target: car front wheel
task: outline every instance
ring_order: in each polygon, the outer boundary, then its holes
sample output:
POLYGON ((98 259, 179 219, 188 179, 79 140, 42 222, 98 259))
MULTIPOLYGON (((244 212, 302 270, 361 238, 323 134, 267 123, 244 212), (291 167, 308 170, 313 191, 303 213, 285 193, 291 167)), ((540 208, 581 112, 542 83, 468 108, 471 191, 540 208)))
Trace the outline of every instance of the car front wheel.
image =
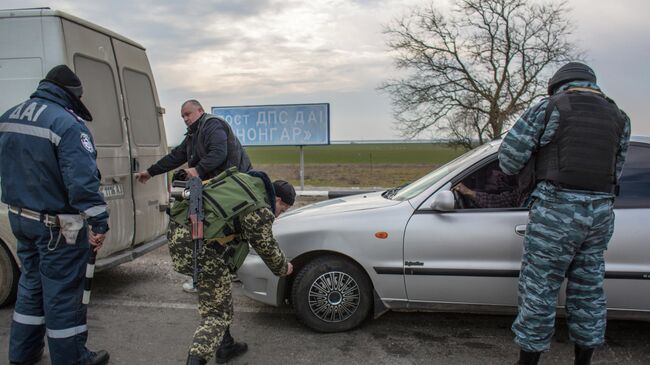
POLYGON ((307 326, 319 332, 338 332, 350 330, 356 327, 367 318, 372 306, 372 292, 370 282, 364 271, 352 262, 335 256, 325 256, 313 260, 299 270, 294 281, 292 289, 292 302, 298 319, 307 326))
POLYGON ((19 275, 19 271, 8 248, 0 241, 0 307, 11 304, 15 301, 19 275))

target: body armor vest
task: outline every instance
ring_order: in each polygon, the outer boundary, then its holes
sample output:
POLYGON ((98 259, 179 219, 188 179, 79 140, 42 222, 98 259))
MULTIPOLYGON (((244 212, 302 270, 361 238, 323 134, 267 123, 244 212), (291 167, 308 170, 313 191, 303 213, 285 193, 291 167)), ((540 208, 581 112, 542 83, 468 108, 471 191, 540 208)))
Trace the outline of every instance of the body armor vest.
POLYGON ((616 186, 616 161, 620 138, 623 134, 624 120, 621 112, 613 102, 597 91, 574 91, 570 89, 552 96, 547 107, 545 122, 548 123, 549 118, 555 107, 559 110, 559 126, 551 142, 540 149, 536 155, 535 170, 537 181, 547 180, 563 188, 613 193, 616 186))
MULTIPOLYGON (((221 253, 225 262, 234 273, 241 265, 249 251, 248 243, 238 240, 239 230, 239 218, 255 210, 266 207, 271 208, 268 201, 269 197, 263 178, 255 177, 245 173, 238 172, 236 167, 232 167, 205 183, 203 188, 204 234, 205 245, 209 246, 214 251, 221 253)), ((188 239, 168 244, 174 270, 183 274, 191 273, 191 260, 187 260, 192 254, 192 240, 188 239)), ((174 203, 170 211, 170 217, 176 226, 183 226, 189 229, 189 204, 187 200, 183 200, 174 203)))

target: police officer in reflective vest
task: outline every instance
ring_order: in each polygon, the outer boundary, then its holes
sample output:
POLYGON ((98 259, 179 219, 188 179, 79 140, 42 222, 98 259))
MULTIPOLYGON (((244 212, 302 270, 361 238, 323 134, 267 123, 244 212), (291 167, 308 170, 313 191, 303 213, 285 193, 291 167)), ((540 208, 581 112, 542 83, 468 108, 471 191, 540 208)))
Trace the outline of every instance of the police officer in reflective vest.
POLYGON ((97 250, 101 247, 108 229, 108 212, 103 196, 99 193, 100 178, 95 159, 97 155, 92 136, 84 123, 93 119, 81 101, 82 87, 80 80, 66 65, 59 65, 50 70, 30 99, 12 108, 0 117, 0 172, 3 202, 9 206, 9 218, 13 234, 17 239, 17 250, 22 267, 10 337, 9 360, 11 364, 34 364, 43 356, 44 336, 47 335, 51 363, 55 365, 86 364, 107 364, 109 357, 107 351, 91 352, 85 346, 88 335, 86 320, 86 306, 82 304, 86 264, 90 255, 91 245, 97 250))
MULTIPOLYGON (((293 205, 296 196, 294 188, 288 182, 279 180, 271 183, 265 173, 257 171, 240 172, 234 167, 227 170, 205 184, 203 191, 204 229, 205 242, 198 256, 199 268, 198 284, 199 310, 201 322, 194 335, 187 359, 187 365, 203 365, 215 354, 217 363, 223 363, 245 352, 248 348, 245 343, 234 342, 228 333, 224 336, 232 321, 233 311, 231 282, 232 276, 244 261, 250 245, 275 275, 284 276, 291 274, 293 268, 273 237, 272 226, 274 219, 293 205)), ((192 272, 192 242, 188 222, 188 205, 186 201, 175 202, 171 210, 169 247, 174 269, 180 273, 188 275, 192 272)))
POLYGON ((526 111, 505 137, 499 152, 500 167, 505 173, 514 174, 525 168, 534 171, 536 184, 525 237, 521 271, 519 281, 519 298, 518 315, 512 326, 516 342, 521 348, 519 364, 537 364, 541 353, 549 350, 553 333, 558 293, 563 282, 567 277, 566 304, 569 338, 575 345, 575 364, 590 364, 594 349, 603 344, 606 324, 606 298, 603 288, 605 270, 604 254, 614 230, 613 202, 628 148, 630 135, 630 120, 598 87, 594 71, 584 63, 570 62, 559 69, 548 82, 548 97, 526 111))

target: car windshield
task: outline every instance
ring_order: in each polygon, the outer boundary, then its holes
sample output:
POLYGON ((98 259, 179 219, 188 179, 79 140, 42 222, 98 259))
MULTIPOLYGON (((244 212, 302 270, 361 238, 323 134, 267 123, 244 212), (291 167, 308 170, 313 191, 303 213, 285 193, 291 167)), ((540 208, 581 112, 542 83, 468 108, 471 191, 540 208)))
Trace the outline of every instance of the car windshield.
POLYGON ((437 182, 442 178, 462 165, 468 160, 490 148, 494 147, 493 143, 487 143, 464 154, 436 169, 435 170, 412 183, 396 188, 390 189, 382 194, 385 198, 401 201, 408 200, 416 196, 437 182))

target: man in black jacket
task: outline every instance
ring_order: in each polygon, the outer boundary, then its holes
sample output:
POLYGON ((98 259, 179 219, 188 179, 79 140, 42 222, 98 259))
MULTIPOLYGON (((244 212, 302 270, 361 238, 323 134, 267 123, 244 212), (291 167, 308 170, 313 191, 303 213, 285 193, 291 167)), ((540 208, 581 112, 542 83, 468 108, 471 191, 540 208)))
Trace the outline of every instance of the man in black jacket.
MULTIPOLYGON (((181 109, 181 115, 187 127, 187 131, 182 142, 169 153, 147 169, 136 174, 136 179, 142 183, 146 183, 151 177, 162 174, 177 168, 187 162, 189 167, 185 169, 187 178, 198 176, 203 180, 212 178, 231 167, 236 166, 240 172, 246 172, 252 169, 252 165, 248 156, 230 126, 222 119, 205 112, 202 106, 197 100, 192 99, 183 103, 181 109)), ((228 327, 219 348, 220 356, 226 361, 245 352, 247 348, 247 344, 234 341, 228 327)), ((191 280, 183 285, 183 290, 190 292, 196 292, 195 284, 191 280)))
POLYGON ((210 179, 230 167, 235 166, 242 172, 250 171, 252 166, 249 158, 236 136, 226 121, 213 115, 205 113, 203 108, 197 100, 189 100, 183 103, 181 110, 181 115, 187 127, 187 132, 183 141, 168 154, 144 171, 138 173, 136 177, 139 182, 144 183, 152 177, 172 170, 188 162, 188 167, 185 171, 188 177, 198 176, 203 180, 210 179))

